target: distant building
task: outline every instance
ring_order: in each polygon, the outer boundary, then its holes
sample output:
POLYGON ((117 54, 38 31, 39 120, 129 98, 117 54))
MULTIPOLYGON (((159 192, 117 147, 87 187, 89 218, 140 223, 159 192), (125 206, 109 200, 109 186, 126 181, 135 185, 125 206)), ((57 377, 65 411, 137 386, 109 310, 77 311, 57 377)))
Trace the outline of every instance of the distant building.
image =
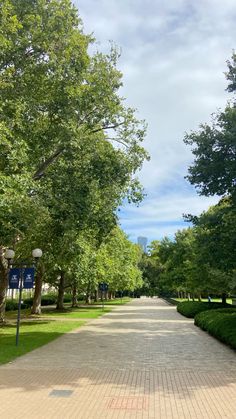
POLYGON ((144 253, 145 251, 146 253, 147 242, 147 238, 145 237, 140 237, 142 236, 138 237, 138 243, 142 249, 144 253))

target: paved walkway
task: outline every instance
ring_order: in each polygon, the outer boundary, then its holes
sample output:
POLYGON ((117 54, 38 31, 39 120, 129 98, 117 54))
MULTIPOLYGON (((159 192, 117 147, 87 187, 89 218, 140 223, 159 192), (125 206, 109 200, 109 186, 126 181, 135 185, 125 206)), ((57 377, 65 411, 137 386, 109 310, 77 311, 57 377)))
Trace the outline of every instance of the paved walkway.
POLYGON ((51 343, 28 354, 7 365, 0 367, 0 419, 44 419, 151 419, 206 418, 211 419, 236 418, 236 353, 194 326, 192 320, 186 319, 177 313, 175 307, 171 306, 159 299, 138 299, 107 314, 103 317, 90 322, 87 326, 63 336, 51 343))

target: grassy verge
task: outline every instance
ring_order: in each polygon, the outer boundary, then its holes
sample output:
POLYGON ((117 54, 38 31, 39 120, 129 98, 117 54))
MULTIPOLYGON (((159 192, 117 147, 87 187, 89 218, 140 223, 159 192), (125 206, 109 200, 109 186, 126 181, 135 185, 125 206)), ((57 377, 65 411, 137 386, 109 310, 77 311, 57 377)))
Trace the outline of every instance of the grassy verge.
POLYGON ((72 319, 94 319, 101 316, 106 313, 111 311, 113 309, 111 308, 104 307, 104 311, 103 308, 90 306, 91 307, 88 307, 68 308, 62 311, 58 311, 55 309, 45 310, 44 308, 42 311, 42 317, 60 317, 72 319))
MULTIPOLYGON (((117 298, 113 300, 104 300, 104 305, 122 305, 127 303, 131 301, 132 299, 129 297, 125 297, 121 298, 117 298)), ((95 302, 92 304, 97 305, 102 305, 102 301, 100 299, 99 302, 95 302)))
POLYGON ((227 344, 236 350, 236 309, 230 309, 221 309, 208 311, 200 313, 195 317, 195 324, 222 342, 227 344))
MULTIPOLYGON (((174 297, 173 299, 177 301, 177 302, 181 302, 190 301, 186 298, 178 298, 174 297)), ((212 302, 216 302, 221 303, 222 301, 222 299, 220 298, 212 298, 212 302)), ((227 304, 232 304, 232 298, 227 298, 227 304)), ((203 298, 202 297, 201 302, 208 302, 208 299, 207 298, 203 298)), ((195 302, 199 302, 197 301, 195 300, 195 302)))
MULTIPOLYGON (((190 318, 194 318, 198 313, 203 312, 208 310, 219 309, 224 307, 226 307, 221 304, 223 303, 212 302, 210 303, 206 302, 188 301, 184 301, 177 304, 177 310, 178 312, 186 317, 190 318)), ((226 308, 227 307, 229 307, 229 309, 233 310, 232 306, 227 304, 226 308)))
POLYGON ((3 364, 12 360, 45 344, 57 338, 63 334, 83 325, 86 322, 72 321, 59 322, 55 321, 31 321, 29 322, 23 322, 20 327, 19 344, 17 348, 15 344, 16 329, 16 325, 7 325, 0 328, 0 364, 3 364))

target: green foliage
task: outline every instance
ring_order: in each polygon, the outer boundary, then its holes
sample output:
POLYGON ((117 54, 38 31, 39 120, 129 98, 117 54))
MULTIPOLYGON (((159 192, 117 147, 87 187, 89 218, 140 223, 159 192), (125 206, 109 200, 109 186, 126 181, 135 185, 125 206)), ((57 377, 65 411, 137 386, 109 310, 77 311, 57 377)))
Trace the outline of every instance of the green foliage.
POLYGON ((236 288, 236 209, 229 198, 224 198, 217 205, 210 207, 208 211, 204 212, 198 217, 193 217, 192 220, 195 226, 194 232, 195 242, 195 262, 197 266, 201 266, 203 271, 202 278, 204 278, 208 292, 214 292, 218 293, 229 292, 233 292, 236 288))
MULTIPOLYGON (((78 12, 70 0, 40 0, 30 1, 2 0, 0 7, 0 218, 0 246, 16 247, 18 257, 29 255, 31 250, 29 246, 42 247, 44 255, 45 280, 58 287, 64 279, 63 291, 73 285, 81 285, 80 291, 95 289, 97 284, 96 271, 96 255, 99 248, 117 224, 117 209, 125 197, 130 201, 137 203, 143 199, 142 187, 134 175, 148 156, 142 145, 146 130, 145 122, 137 119, 135 110, 127 106, 119 91, 122 84, 122 75, 116 66, 120 54, 113 46, 108 54, 97 52, 91 55, 87 52, 94 39, 84 33, 78 12)), ((126 282, 132 281, 126 286, 132 289, 141 280, 135 266, 131 263, 125 272, 126 282)), ((0 288, 6 286, 0 277, 0 288)), ((1 300, 4 293, 0 292, 1 300)))
MULTIPOLYGON (((11 311, 18 310, 18 300, 7 300, 6 303, 6 311, 11 311)), ((28 308, 28 304, 24 302, 24 303, 21 304, 21 309, 23 309, 28 308)))
MULTIPOLYGON (((43 306, 54 305, 56 302, 56 295, 54 294, 43 294, 41 298, 41 305, 43 306)), ((28 298, 24 299, 24 305, 26 305, 26 307, 31 307, 33 303, 33 298, 28 298)))
POLYGON ((112 230, 110 234, 101 246, 97 254, 97 259, 96 263, 97 269, 96 273, 98 282, 107 282, 109 285, 109 290, 114 291, 131 290, 132 292, 135 288, 139 288, 142 284, 141 272, 138 266, 141 256, 141 252, 139 246, 134 244, 129 241, 125 233, 119 228, 117 227, 112 230))
POLYGON ((221 309, 209 311, 205 311, 196 315, 195 320, 194 319, 195 324, 203 329, 216 338, 225 343, 229 345, 236 350, 236 311, 235 307, 230 309, 221 309))
POLYGON ((226 306, 225 306, 221 303, 209 302, 211 303, 205 302, 189 301, 185 301, 177 304, 177 310, 178 312, 186 317, 193 318, 199 313, 204 312, 208 310, 216 309, 224 307, 232 307, 230 304, 226 304, 226 306))

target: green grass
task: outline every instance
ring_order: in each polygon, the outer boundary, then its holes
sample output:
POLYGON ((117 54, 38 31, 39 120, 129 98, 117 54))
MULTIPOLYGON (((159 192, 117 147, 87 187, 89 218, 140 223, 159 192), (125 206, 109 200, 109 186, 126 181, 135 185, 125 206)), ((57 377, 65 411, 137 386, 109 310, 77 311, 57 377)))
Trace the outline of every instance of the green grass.
POLYGON ((62 311, 58 311, 55 309, 46 310, 42 310, 42 317, 62 317, 69 318, 74 319, 72 318, 85 319, 94 319, 101 316, 106 313, 110 312, 113 309, 111 308, 104 307, 104 311, 103 308, 90 306, 91 307, 87 307, 69 308, 62 311))
MULTIPOLYGON (((125 297, 121 298, 117 298, 113 300, 104 300, 104 305, 122 305, 127 303, 131 301, 132 299, 129 297, 125 297)), ((100 299, 98 302, 95 302, 92 304, 97 305, 102 305, 102 303, 100 299)))
POLYGON ((196 316, 194 321, 197 326, 206 331, 213 336, 219 340, 227 344, 236 350, 236 309, 229 308, 231 309, 221 309, 208 311, 200 313, 196 316))
POLYGON ((16 335, 16 325, 7 325, 0 328, 0 364, 6 363, 12 360, 45 344, 57 338, 63 334, 83 325, 86 322, 72 321, 32 321, 28 322, 22 322, 20 326, 19 344, 17 348, 15 343, 16 335))
POLYGON ((62 312, 52 308, 42 307, 42 314, 39 321, 39 316, 32 316, 29 309, 25 309, 21 310, 21 319, 19 343, 17 348, 15 344, 17 311, 10 311, 6 312, 6 319, 9 324, 0 328, 0 364, 6 363, 55 339, 63 334, 81 326, 86 323, 86 319, 95 319, 111 311, 114 305, 121 305, 131 300, 127 298, 112 300, 104 302, 112 307, 105 306, 103 311, 102 306, 83 306, 75 308, 70 308, 66 303, 65 308, 62 312), (46 319, 46 317, 52 317, 52 320, 46 319))
MULTIPOLYGON (((174 297, 173 299, 179 302, 189 301, 188 300, 187 298, 176 298, 174 297)), ((223 300, 220 298, 212 298, 212 302, 219 302, 219 303, 223 300)), ((226 302, 228 303, 226 304, 232 304, 232 298, 227 298, 226 302)), ((201 302, 208 302, 208 299, 207 298, 203 298, 202 297, 201 302)), ((195 301, 198 301, 196 298, 195 301)), ((191 299, 190 301, 192 301, 191 299)))

